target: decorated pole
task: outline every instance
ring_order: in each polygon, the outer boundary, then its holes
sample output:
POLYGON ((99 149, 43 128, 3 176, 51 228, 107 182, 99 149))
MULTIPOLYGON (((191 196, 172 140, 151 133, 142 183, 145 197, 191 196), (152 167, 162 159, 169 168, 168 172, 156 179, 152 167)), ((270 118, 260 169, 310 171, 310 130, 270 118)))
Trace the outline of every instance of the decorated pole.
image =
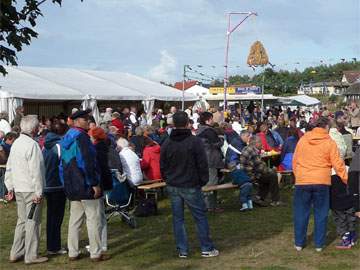
POLYGON ((229 55, 230 39, 230 35, 248 18, 253 15, 257 16, 257 13, 253 12, 229 12, 228 15, 228 22, 226 36, 226 41, 225 58, 225 62, 224 69, 225 67, 224 82, 224 106, 223 104, 225 114, 227 107, 227 96, 228 76, 228 59, 229 55), (231 15, 246 15, 239 23, 232 28, 231 27, 231 15))

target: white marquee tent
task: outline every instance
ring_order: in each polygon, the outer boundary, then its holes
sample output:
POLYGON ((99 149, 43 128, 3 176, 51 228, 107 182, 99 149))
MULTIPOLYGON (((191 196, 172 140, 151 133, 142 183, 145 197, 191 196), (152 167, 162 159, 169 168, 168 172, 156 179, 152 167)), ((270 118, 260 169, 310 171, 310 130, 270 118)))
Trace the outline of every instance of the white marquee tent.
MULTIPOLYGON (((147 114, 151 114, 155 100, 174 101, 182 101, 182 93, 176 89, 133 75, 126 73, 89 70, 80 70, 68 68, 17 67, 7 67, 8 74, 4 77, 0 77, 0 111, 5 111, 9 113, 9 122, 13 119, 16 107, 22 105, 24 99, 39 100, 78 100, 83 102, 83 107, 90 107, 94 112, 98 112, 96 102, 98 100, 117 100, 142 101, 147 114)), ((198 99, 194 94, 185 93, 185 100, 189 101, 198 99)), ((99 116, 94 115, 95 119, 99 116)))

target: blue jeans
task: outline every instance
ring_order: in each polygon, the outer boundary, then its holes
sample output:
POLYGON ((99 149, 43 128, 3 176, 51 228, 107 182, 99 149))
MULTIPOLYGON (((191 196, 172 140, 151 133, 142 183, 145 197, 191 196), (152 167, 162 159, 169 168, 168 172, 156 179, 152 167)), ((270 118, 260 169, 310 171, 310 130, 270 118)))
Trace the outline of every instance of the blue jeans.
POLYGON ((173 217, 173 227, 175 238, 177 248, 180 253, 188 254, 188 250, 189 250, 187 238, 184 221, 184 204, 186 204, 190 211, 195 221, 197 228, 198 239, 200 240, 201 252, 214 250, 214 246, 210 238, 209 233, 209 227, 207 218, 206 213, 206 209, 202 193, 200 188, 182 188, 170 186, 167 186, 167 190, 171 200, 171 204, 173 217))
POLYGON ((250 200, 252 199, 251 193, 252 191, 252 183, 248 182, 246 182, 240 186, 240 203, 246 203, 250 200))
POLYGON ((313 207, 314 215, 314 242, 316 248, 322 248, 325 244, 327 228, 327 223, 329 208, 330 198, 330 187, 326 185, 295 185, 294 206, 294 225, 295 241, 295 245, 300 247, 304 247, 306 243, 307 231, 311 209, 313 207))

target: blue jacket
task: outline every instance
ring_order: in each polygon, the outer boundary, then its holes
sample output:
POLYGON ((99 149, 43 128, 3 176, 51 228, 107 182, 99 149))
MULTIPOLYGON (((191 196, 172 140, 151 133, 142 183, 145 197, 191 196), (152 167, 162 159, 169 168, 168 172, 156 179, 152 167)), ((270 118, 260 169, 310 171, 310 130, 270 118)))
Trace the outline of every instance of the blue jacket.
POLYGON ((96 160, 96 151, 94 145, 91 143, 90 138, 85 130, 78 128, 71 128, 61 141, 61 161, 60 174, 64 187, 65 194, 69 200, 85 200, 94 199, 94 192, 92 187, 100 184, 100 175, 96 160))
POLYGON ((292 136, 291 136, 287 138, 282 148, 281 155, 281 164, 285 169, 286 170, 292 170, 292 164, 293 156, 298 140, 296 137, 292 136))
POLYGON ((283 145, 284 142, 281 136, 277 131, 273 130, 270 131, 272 135, 275 140, 275 145, 271 147, 278 147, 282 145, 283 145))
POLYGON ((46 135, 43 153, 44 160, 46 172, 45 177, 46 180, 44 192, 48 192, 63 191, 63 185, 61 181, 60 182, 59 169, 60 160, 59 155, 58 148, 56 144, 60 143, 61 137, 54 133, 51 132, 46 135))
POLYGON ((233 163, 238 164, 240 163, 239 157, 242 150, 246 145, 247 147, 246 143, 243 142, 239 136, 237 136, 232 139, 226 152, 225 158, 225 162, 226 166, 233 162, 233 163))

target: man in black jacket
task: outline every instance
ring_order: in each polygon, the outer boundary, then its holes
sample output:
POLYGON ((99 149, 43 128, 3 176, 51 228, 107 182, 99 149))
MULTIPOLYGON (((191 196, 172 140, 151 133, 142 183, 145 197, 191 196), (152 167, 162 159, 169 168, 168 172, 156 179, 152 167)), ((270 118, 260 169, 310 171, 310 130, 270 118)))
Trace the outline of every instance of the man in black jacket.
MULTIPOLYGON (((207 185, 217 185, 219 181, 218 170, 224 168, 223 156, 221 148, 224 142, 218 135, 215 129, 212 127, 213 123, 213 115, 209 112, 203 112, 200 116, 200 125, 196 133, 197 137, 201 139, 204 145, 206 156, 208 162, 209 172, 209 176, 208 180, 207 185)), ((204 193, 205 203, 208 211, 215 212, 223 212, 223 209, 217 207, 217 192, 215 191, 204 193)))
POLYGON ((208 171, 208 164, 203 144, 200 138, 196 137, 191 134, 191 130, 187 128, 189 121, 188 115, 184 112, 180 111, 173 115, 174 128, 171 133, 170 137, 162 144, 161 148, 160 165, 162 177, 167 182, 167 190, 171 200, 173 216, 173 226, 176 244, 180 259, 188 257, 188 245, 184 222, 184 203, 188 206, 196 223, 198 235, 200 241, 202 257, 214 257, 219 255, 219 251, 215 249, 209 234, 209 227, 206 215, 206 209, 201 189, 208 181, 209 176, 208 171))

